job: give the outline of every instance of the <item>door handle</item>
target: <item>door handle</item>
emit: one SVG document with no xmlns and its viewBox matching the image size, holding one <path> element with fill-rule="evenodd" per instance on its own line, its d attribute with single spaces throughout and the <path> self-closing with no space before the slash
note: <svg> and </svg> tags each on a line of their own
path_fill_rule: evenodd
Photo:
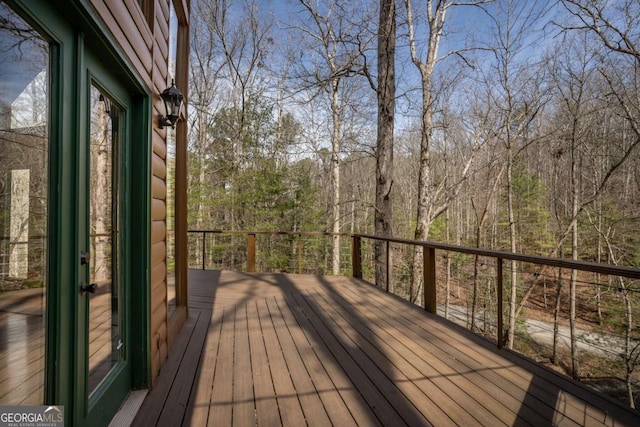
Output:
<svg viewBox="0 0 640 427">
<path fill-rule="evenodd" d="M 97 290 L 98 286 L 96 283 L 93 283 L 88 285 L 84 283 L 81 286 L 81 294 L 88 293 L 90 293 L 95 294 Z"/>
<path fill-rule="evenodd" d="M 80 254 L 80 261 L 81 265 L 88 265 L 89 263 L 90 253 L 86 251 L 81 251 Z"/>
</svg>

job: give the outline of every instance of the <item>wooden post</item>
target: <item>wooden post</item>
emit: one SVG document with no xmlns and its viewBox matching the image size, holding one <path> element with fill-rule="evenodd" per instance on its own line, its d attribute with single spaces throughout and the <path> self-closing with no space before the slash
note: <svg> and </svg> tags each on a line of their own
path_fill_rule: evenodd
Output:
<svg viewBox="0 0 640 427">
<path fill-rule="evenodd" d="M 502 348 L 504 341 L 503 311 L 503 258 L 496 258 L 497 264 L 497 331 L 497 342 L 498 348 Z"/>
<path fill-rule="evenodd" d="M 202 232 L 202 270 L 205 270 L 206 256 L 206 243 L 205 245 L 206 239 L 206 232 Z"/>
<path fill-rule="evenodd" d="M 424 306 L 425 310 L 431 313 L 437 314 L 436 282 L 435 252 L 435 248 L 424 247 L 423 254 L 423 279 L 424 283 L 423 286 L 424 290 L 423 294 L 424 298 Z"/>
<path fill-rule="evenodd" d="M 353 277 L 362 279 L 361 253 L 361 239 L 359 236 L 351 235 L 352 247 L 352 273 Z"/>
<path fill-rule="evenodd" d="M 386 255 L 385 266 L 385 276 L 386 292 L 389 292 L 389 288 L 390 282 L 389 284 L 390 263 L 390 258 L 389 254 L 390 248 L 390 243 L 387 239 L 386 244 L 386 252 L 385 257 Z"/>
<path fill-rule="evenodd" d="M 302 274 L 302 238 L 300 233 L 298 233 L 297 249 L 298 263 L 297 261 L 298 267 L 298 274 Z"/>
<path fill-rule="evenodd" d="M 248 234 L 247 239 L 247 251 L 248 261 L 247 270 L 252 273 L 255 272 L 255 259 L 256 255 L 255 238 L 255 234 Z"/>
</svg>

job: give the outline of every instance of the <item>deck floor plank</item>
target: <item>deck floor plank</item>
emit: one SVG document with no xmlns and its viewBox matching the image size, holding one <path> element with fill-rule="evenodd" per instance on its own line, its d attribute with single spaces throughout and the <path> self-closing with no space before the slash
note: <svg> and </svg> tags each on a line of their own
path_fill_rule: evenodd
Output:
<svg viewBox="0 0 640 427">
<path fill-rule="evenodd" d="M 420 345 L 430 344 L 428 351 L 438 348 L 449 353 L 458 360 L 467 362 L 470 372 L 485 372 L 488 367 L 491 372 L 484 377 L 484 381 L 493 381 L 497 384 L 509 395 L 515 396 L 519 400 L 520 412 L 525 407 L 532 406 L 532 410 L 540 415 L 550 412 L 548 403 L 556 400 L 557 396 L 553 394 L 551 390 L 539 389 L 531 382 L 532 376 L 528 373 L 507 360 L 496 358 L 493 349 L 487 349 L 482 345 L 478 346 L 478 342 L 473 340 L 471 336 L 463 336 L 456 334 L 451 334 L 451 330 L 437 321 L 429 324 L 429 330 L 420 324 L 422 317 L 427 314 L 420 312 L 403 312 L 400 306 L 396 307 L 392 304 L 386 304 L 385 300 L 376 298 L 378 302 L 370 301 L 371 305 L 378 304 L 393 312 L 406 321 L 402 321 L 398 327 L 415 332 L 414 341 Z M 524 397 L 530 397 L 524 402 Z"/>
<path fill-rule="evenodd" d="M 190 351 L 186 352 L 181 363 L 180 374 L 173 383 L 162 412 L 159 425 L 170 427 L 182 424 L 184 419 L 187 406 L 190 399 L 200 360 L 203 354 L 205 339 L 209 329 L 209 317 L 208 312 L 197 313 L 197 321 L 194 327 L 191 339 Z"/>
<path fill-rule="evenodd" d="M 219 348 L 215 362 L 215 371 L 213 379 L 213 383 L 203 383 L 198 386 L 212 388 L 207 421 L 207 426 L 228 426 L 232 425 L 233 417 L 233 360 L 235 325 L 234 321 L 235 317 L 235 307 L 232 307 L 224 309 L 221 334 Z"/>
<path fill-rule="evenodd" d="M 434 317 L 415 309 L 407 311 L 403 302 L 390 302 L 382 295 L 375 295 L 369 302 L 394 313 L 399 317 L 406 320 L 401 322 L 404 329 L 415 331 L 414 341 L 425 347 L 427 343 L 452 354 L 458 360 L 467 362 L 471 372 L 487 373 L 484 377 L 485 381 L 492 381 L 505 391 L 506 396 L 514 396 L 519 401 L 521 413 L 524 417 L 532 412 L 546 420 L 550 414 L 555 413 L 558 400 L 562 400 L 563 408 L 562 417 L 563 425 L 582 425 L 586 422 L 594 422 L 612 425 L 613 421 L 604 411 L 595 406 L 585 405 L 583 401 L 561 391 L 552 381 L 561 381 L 563 388 L 573 388 L 574 384 L 553 373 L 544 381 L 506 358 L 496 357 L 495 349 L 487 347 L 491 344 L 471 334 L 452 334 L 452 329 L 457 330 L 457 326 L 442 323 L 441 319 L 434 318 L 434 322 L 428 324 L 429 328 L 424 327 L 423 317 Z M 541 370 L 538 374 L 545 376 L 548 372 Z M 518 356 L 519 363 L 527 362 Z M 583 386 L 578 386 L 579 390 L 584 390 Z"/>
<path fill-rule="evenodd" d="M 284 298 L 277 298 L 276 301 L 282 314 L 284 321 L 310 377 L 316 388 L 319 397 L 323 404 L 332 425 L 341 426 L 354 425 L 355 421 L 348 408 L 344 400 L 337 389 L 337 385 L 333 383 L 325 366 L 336 362 L 333 358 L 323 360 L 319 357 L 314 348 L 318 347 L 315 342 L 312 335 L 308 335 L 304 329 L 304 324 L 298 323 Z"/>
<path fill-rule="evenodd" d="M 378 418 L 381 424 L 389 426 L 408 425 L 406 418 L 417 419 L 415 406 L 399 413 L 396 408 L 389 400 L 398 400 L 397 389 L 393 383 L 386 377 L 379 375 L 376 368 L 366 355 L 356 351 L 356 347 L 351 346 L 346 343 L 341 331 L 334 325 L 319 316 L 317 311 L 308 305 L 308 301 L 298 294 L 293 294 L 322 339 L 323 344 L 339 363 L 342 370 L 347 374 L 355 389 L 362 394 L 363 398 Z"/>
<path fill-rule="evenodd" d="M 275 274 L 256 274 L 190 270 L 190 317 L 177 339 L 155 387 L 149 392 L 134 426 L 160 425 L 165 411 L 177 412 L 172 422 L 182 419 L 182 425 L 300 426 L 331 425 L 393 426 L 408 425 L 512 425 L 516 426 L 640 425 L 640 414 L 509 351 L 496 349 L 494 345 L 449 322 L 387 294 L 362 281 L 344 277 L 322 277 Z"/>
<path fill-rule="evenodd" d="M 264 339 L 264 334 L 258 313 L 256 302 L 247 303 L 247 320 L 249 335 L 249 341 L 251 357 L 251 367 L 255 397 L 255 404 L 256 424 L 259 426 L 267 426 L 278 425 L 281 423 L 280 414 L 273 383 L 273 376 L 267 355 Z"/>
<path fill-rule="evenodd" d="M 475 406 L 479 405 L 490 413 L 499 417 L 502 422 L 508 425 L 539 425 L 544 423 L 544 419 L 535 411 L 526 411 L 522 416 L 517 415 L 522 411 L 521 402 L 510 394 L 497 398 L 505 394 L 503 390 L 480 376 L 477 370 L 465 364 L 459 359 L 433 345 L 432 341 L 416 336 L 412 331 L 382 308 L 373 304 L 362 305 L 363 313 L 367 314 L 367 319 L 381 331 L 380 340 L 393 348 L 423 375 L 439 383 L 439 389 L 451 396 L 458 402 L 462 401 Z M 341 295 L 344 299 L 341 303 L 345 309 L 351 304 L 360 304 L 362 300 L 362 293 L 346 291 Z M 464 394 L 455 396 L 459 391 Z M 478 415 L 473 411 L 470 415 Z"/>
<path fill-rule="evenodd" d="M 193 313 L 185 323 L 172 348 L 171 355 L 165 364 L 161 369 L 160 374 L 152 392 L 148 393 L 135 418 L 132 425 L 146 426 L 144 425 L 158 425 L 161 414 L 165 406 L 167 398 L 171 390 L 173 383 L 178 375 L 183 358 L 188 352 L 188 345 L 191 339 L 195 325 L 199 316 Z"/>
<path fill-rule="evenodd" d="M 249 341 L 249 335 L 246 305 L 241 305 L 236 308 L 235 314 L 234 335 L 234 341 L 235 347 L 233 351 L 233 426 L 242 426 L 255 425 L 255 416 L 253 387 L 252 368 Z"/>
<path fill-rule="evenodd" d="M 331 424 L 323 403 L 319 397 L 319 393 L 312 381 L 299 352 L 299 349 L 294 342 L 289 330 L 285 324 L 283 317 L 283 313 L 277 303 L 272 297 L 267 300 L 267 305 L 273 322 L 274 330 L 283 353 L 286 365 L 297 395 L 299 396 L 300 403 L 306 420 L 314 420 L 314 424 L 321 426 L 330 426 Z M 285 305 L 284 309 L 285 313 L 289 309 Z"/>
<path fill-rule="evenodd" d="M 273 320 L 270 313 L 265 299 L 258 299 L 257 304 L 258 314 L 261 320 L 262 329 L 264 336 L 265 349 L 268 357 L 272 372 L 273 384 L 283 425 L 305 425 L 306 423 L 303 411 L 290 374 L 287 367 L 276 333 Z"/>
<path fill-rule="evenodd" d="M 362 395 L 362 390 L 356 390 L 347 373 L 338 362 L 333 353 L 329 352 L 323 341 L 321 336 L 307 315 L 290 294 L 286 298 L 292 314 L 297 321 L 312 344 L 314 352 L 322 364 L 337 392 L 345 403 L 350 414 L 354 421 L 354 424 L 347 423 L 346 425 L 362 425 L 377 426 L 381 425 L 377 417 Z"/>
<path fill-rule="evenodd" d="M 208 315 L 210 322 L 204 345 L 204 355 L 203 360 L 198 367 L 198 371 L 196 375 L 197 381 L 197 386 L 190 397 L 189 406 L 192 410 L 187 412 L 185 420 L 185 425 L 192 425 L 203 426 L 207 424 L 209 413 L 209 407 L 211 400 L 212 389 L 220 341 L 224 314 L 224 310 L 220 310 L 221 313 L 205 312 L 201 315 Z M 195 310 L 190 310 L 193 314 Z"/>
<path fill-rule="evenodd" d="M 323 296 L 327 297 L 325 292 L 311 292 L 307 291 L 303 294 L 309 303 L 314 305 L 319 312 L 324 312 L 328 319 L 339 327 L 347 340 L 345 343 L 352 348 L 357 349 L 357 354 L 365 355 L 367 359 L 358 359 L 366 366 L 370 367 L 366 370 L 371 373 L 376 372 L 375 383 L 389 381 L 396 389 L 394 393 L 387 392 L 390 402 L 401 416 L 416 414 L 415 419 L 406 419 L 407 423 L 413 425 L 424 424 L 427 417 L 434 425 L 455 425 L 455 418 L 465 410 L 451 398 L 439 395 L 435 396 L 441 406 L 434 402 L 433 395 L 429 397 L 423 388 L 430 386 L 425 384 L 425 378 L 403 360 L 392 357 L 393 349 L 388 353 L 382 350 L 383 343 L 378 340 L 372 330 L 362 327 L 361 320 L 351 313 L 342 310 L 338 311 L 335 305 L 323 300 Z M 412 402 L 421 402 L 417 406 Z M 421 413 L 423 419 L 416 413 Z"/>
<path fill-rule="evenodd" d="M 495 415 L 500 415 L 501 407 L 497 414 L 489 411 L 459 388 L 457 383 L 464 382 L 464 377 L 455 382 L 425 363 L 418 367 L 412 351 L 403 351 L 403 344 L 398 338 L 403 336 L 402 329 L 392 329 L 381 323 L 374 323 L 369 315 L 365 316 L 367 324 L 348 311 L 348 307 L 343 306 L 339 313 L 336 309 L 342 299 L 334 295 L 332 297 L 323 292 L 314 292 L 315 296 L 308 291 L 304 293 L 311 296 L 319 307 L 332 316 L 337 324 L 343 325 L 343 330 L 357 340 L 357 332 L 362 337 L 358 347 L 370 356 L 375 355 L 377 366 L 388 364 L 384 368 L 392 381 L 400 385 L 400 389 L 409 400 L 421 402 L 420 411 L 437 425 L 444 425 L 452 422 L 458 425 L 486 424 L 501 425 Z M 429 354 L 425 357 L 434 361 L 433 355 Z M 360 313 L 365 314 L 364 307 Z M 502 425 L 508 424 L 503 421 Z"/>
</svg>

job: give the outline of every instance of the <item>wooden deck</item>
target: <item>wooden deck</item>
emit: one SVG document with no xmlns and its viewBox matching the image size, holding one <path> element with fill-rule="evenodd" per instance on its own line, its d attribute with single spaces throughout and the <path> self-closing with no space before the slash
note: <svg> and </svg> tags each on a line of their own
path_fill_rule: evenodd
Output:
<svg viewBox="0 0 640 427">
<path fill-rule="evenodd" d="M 0 293 L 0 405 L 41 405 L 44 400 L 45 368 L 45 326 L 43 318 L 45 288 L 33 288 Z M 113 342 L 112 305 L 111 294 L 108 290 L 109 284 L 103 284 L 101 291 L 94 295 L 90 295 L 90 303 L 92 320 L 89 338 L 89 368 L 88 385 L 92 391 L 115 364 L 112 355 Z"/>
<path fill-rule="evenodd" d="M 44 372 L 45 356 L 43 310 L 44 298 L 44 288 L 35 288 L 0 293 L 0 405 L 41 405 L 44 398 Z"/>
<path fill-rule="evenodd" d="M 442 319 L 426 313 L 359 280 L 343 277 L 322 277 L 190 270 L 190 315 L 173 348 L 155 386 L 148 395 L 133 425 L 252 426 L 354 425 L 517 426 L 640 425 L 639 414 L 506 350 L 497 350 L 493 345 Z"/>
</svg>

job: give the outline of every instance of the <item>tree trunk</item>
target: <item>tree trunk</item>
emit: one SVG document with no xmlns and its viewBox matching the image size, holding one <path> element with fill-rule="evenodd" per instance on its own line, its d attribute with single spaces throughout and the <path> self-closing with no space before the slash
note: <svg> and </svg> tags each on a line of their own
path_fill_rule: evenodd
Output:
<svg viewBox="0 0 640 427">
<path fill-rule="evenodd" d="M 516 228 L 513 201 L 513 180 L 512 176 L 513 156 L 512 148 L 508 144 L 507 151 L 507 204 L 510 239 L 510 251 L 516 253 Z M 517 261 L 511 260 L 511 289 L 509 311 L 509 324 L 507 340 L 507 348 L 513 349 L 516 324 L 516 310 L 518 281 L 517 274 Z"/>
<path fill-rule="evenodd" d="M 562 272 L 562 268 L 558 268 L 558 275 L 556 287 L 556 297 L 554 311 L 553 338 L 552 356 L 551 361 L 555 366 L 559 363 L 558 352 L 559 324 L 560 320 L 561 308 L 561 298 L 563 279 Z"/>
<path fill-rule="evenodd" d="M 431 169 L 430 158 L 430 149 L 433 130 L 433 111 L 431 85 L 432 75 L 428 67 L 421 67 L 422 87 L 423 104 L 422 111 L 422 124 L 418 184 L 418 198 L 416 226 L 415 230 L 414 239 L 420 241 L 426 241 L 429 235 L 430 219 L 430 196 L 429 198 Z M 414 251 L 413 266 L 413 271 L 410 289 L 410 297 L 413 302 L 420 300 L 420 296 L 422 293 L 423 263 L 423 248 L 420 246 L 416 246 Z"/>
<path fill-rule="evenodd" d="M 572 375 L 574 379 L 579 379 L 579 364 L 577 352 L 576 314 L 576 293 L 577 271 L 572 269 L 570 281 L 570 334 L 571 348 L 572 370 Z M 579 198 L 580 186 L 578 172 L 579 169 L 577 148 L 575 138 L 571 148 L 571 177 L 572 199 L 572 214 L 573 218 L 577 218 L 580 210 L 580 203 Z M 572 243 L 571 248 L 573 260 L 578 260 L 578 226 L 577 221 L 572 221 Z"/>
<path fill-rule="evenodd" d="M 621 277 L 619 279 L 625 304 L 626 327 L 625 330 L 625 362 L 626 370 L 625 381 L 629 404 L 631 408 L 635 409 L 635 403 L 633 389 L 633 380 L 632 376 L 635 366 L 635 358 L 633 354 L 634 350 L 632 347 L 632 342 L 633 322 L 631 301 L 629 296 L 629 292 L 624 281 Z"/>
<path fill-rule="evenodd" d="M 378 39 L 378 86 L 377 90 L 378 104 L 378 124 L 376 154 L 376 179 L 375 202 L 375 234 L 384 237 L 392 237 L 392 210 L 391 193 L 393 181 L 393 151 L 395 96 L 395 61 L 396 21 L 395 0 L 380 0 L 379 32 Z M 387 277 L 387 259 L 391 263 L 391 254 L 386 255 L 386 242 L 377 240 L 375 244 L 376 272 L 376 285 L 382 287 L 389 283 L 391 293 L 393 291 L 393 281 Z"/>
<path fill-rule="evenodd" d="M 332 82 L 331 105 L 333 125 L 332 138 L 331 167 L 331 233 L 333 233 L 332 240 L 332 271 L 334 275 L 340 275 L 340 237 L 338 234 L 340 231 L 340 168 L 339 160 L 340 144 L 340 131 L 341 125 L 339 99 L 338 84 L 335 80 Z"/>
</svg>

